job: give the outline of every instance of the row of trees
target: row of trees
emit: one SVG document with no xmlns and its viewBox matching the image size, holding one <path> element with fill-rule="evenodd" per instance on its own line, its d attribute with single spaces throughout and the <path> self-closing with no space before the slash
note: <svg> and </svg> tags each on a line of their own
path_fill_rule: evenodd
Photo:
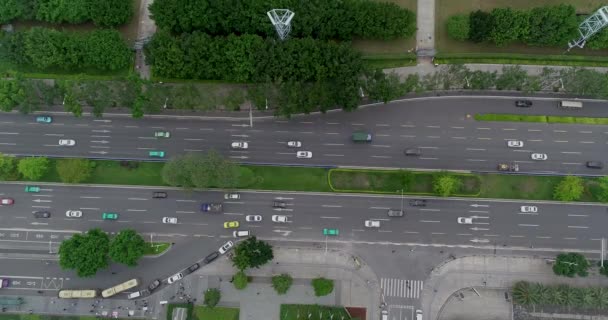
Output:
<svg viewBox="0 0 608 320">
<path fill-rule="evenodd" d="M 26 31 L 20 32 L 6 33 L 0 43 L 1 55 L 16 64 L 25 65 L 32 65 L 41 69 L 56 68 L 66 70 L 72 70 L 94 69 L 102 71 L 109 70 L 119 70 L 127 68 L 131 64 L 132 55 L 131 51 L 118 31 L 106 29 L 93 31 L 89 33 L 82 33 L 64 32 L 47 28 L 35 27 Z"/>
<path fill-rule="evenodd" d="M 608 308 L 608 288 L 601 287 L 581 288 L 571 287 L 567 285 L 560 285 L 548 286 L 538 283 L 532 283 L 524 281 L 520 281 L 515 284 L 512 289 L 512 294 L 514 302 L 525 306 L 551 306 L 567 308 L 577 307 L 583 309 L 597 309 L 604 310 Z"/>
<path fill-rule="evenodd" d="M 59 264 L 64 269 L 71 269 L 75 270 L 79 277 L 89 277 L 95 275 L 97 271 L 108 267 L 110 259 L 115 262 L 131 266 L 136 266 L 139 259 L 144 255 L 146 244 L 142 237 L 132 229 L 126 229 L 121 231 L 115 236 L 111 240 L 108 234 L 99 229 L 92 229 L 84 234 L 76 234 L 61 243 L 59 250 Z"/>
<path fill-rule="evenodd" d="M 220 188 L 232 188 L 238 185 L 240 174 L 240 168 L 233 162 L 223 157 L 213 149 L 205 154 L 197 153 L 191 153 L 181 154 L 174 157 L 167 161 L 163 167 L 161 174 L 164 182 L 172 186 L 181 187 L 186 189 L 215 187 Z"/>
<path fill-rule="evenodd" d="M 129 21 L 133 14 L 133 0 L 72 0 L 68 1 L 58 0 L 3 0 L 0 6 L 0 24 L 5 24 L 15 20 L 36 20 L 53 23 L 66 23 L 77 24 L 92 21 L 98 26 L 116 26 L 124 24 Z"/>
<path fill-rule="evenodd" d="M 514 42 L 520 42 L 535 46 L 563 46 L 578 36 L 578 20 L 574 6 L 561 4 L 556 6 L 537 7 L 530 10 L 518 10 L 510 8 L 495 8 L 490 13 L 479 10 L 468 14 L 456 15 L 449 18 L 447 24 L 448 35 L 452 38 L 458 40 L 469 40 L 475 42 L 491 42 L 499 46 L 504 46 Z"/>
<path fill-rule="evenodd" d="M 4 155 L 0 153 L 0 181 L 5 180 L 18 180 L 22 178 L 26 180 L 30 180 L 34 181 L 39 180 L 47 174 L 51 169 L 52 163 L 48 158 L 42 157 L 35 157 L 17 158 L 13 156 Z M 95 162 L 90 161 L 86 159 L 63 159 L 55 162 L 55 168 L 61 181 L 67 183 L 77 183 L 85 181 L 90 177 L 95 166 Z"/>
<path fill-rule="evenodd" d="M 321 0 L 302 1 L 296 0 L 284 0 L 279 2 L 267 0 L 233 1 L 188 0 L 156 0 L 150 7 L 151 15 L 159 28 L 176 33 L 186 33 L 198 31 L 215 35 L 246 34 L 254 34 L 262 36 L 274 36 L 276 32 L 267 15 L 268 11 L 274 8 L 286 8 L 296 13 L 291 22 L 292 28 L 290 37 L 311 37 L 319 39 L 339 39 L 346 40 L 356 37 L 380 39 L 391 39 L 412 36 L 417 28 L 414 13 L 395 4 L 362 0 L 329 1 Z"/>
<path fill-rule="evenodd" d="M 338 106 L 348 110 L 355 109 L 359 101 L 359 79 L 363 69 L 360 54 L 356 52 L 347 44 L 338 44 L 306 38 L 280 42 L 253 35 L 216 37 L 197 32 L 174 37 L 165 32 L 158 32 L 146 47 L 146 55 L 155 75 L 170 78 L 193 79 L 210 79 L 237 82 L 245 82 L 268 83 L 278 89 L 278 114 L 287 116 L 296 112 L 306 112 L 329 109 Z"/>
</svg>

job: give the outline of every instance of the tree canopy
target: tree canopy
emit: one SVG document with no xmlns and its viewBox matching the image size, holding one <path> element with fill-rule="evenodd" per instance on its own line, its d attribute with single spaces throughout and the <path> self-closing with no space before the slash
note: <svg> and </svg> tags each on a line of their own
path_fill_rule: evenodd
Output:
<svg viewBox="0 0 608 320">
<path fill-rule="evenodd" d="M 590 264 L 586 258 L 582 254 L 576 253 L 563 253 L 558 255 L 555 262 L 553 266 L 553 270 L 555 274 L 563 276 L 572 277 L 576 275 L 583 277 L 588 276 L 588 271 L 587 271 L 590 266 Z"/>
<path fill-rule="evenodd" d="M 69 239 L 63 241 L 59 249 L 60 265 L 63 269 L 74 269 L 77 273 L 79 277 L 89 277 L 95 275 L 98 270 L 108 267 L 108 253 L 110 240 L 107 234 L 99 229 L 92 229 L 84 234 L 75 234 Z"/>
<path fill-rule="evenodd" d="M 576 176 L 568 176 L 563 178 L 561 182 L 555 187 L 554 194 L 554 199 L 564 201 L 572 201 L 579 200 L 584 192 L 584 187 L 583 178 Z"/>
<path fill-rule="evenodd" d="M 3 0 L 0 6 L 0 23 L 8 23 L 14 20 L 24 20 L 35 19 L 41 21 L 53 23 L 64 23 L 79 24 L 89 21 L 93 21 L 97 26 L 108 27 L 117 26 L 127 23 L 133 15 L 133 1 L 129 0 L 24 0 Z"/>
<path fill-rule="evenodd" d="M 319 297 L 321 296 L 325 296 L 333 292 L 334 286 L 334 284 L 333 280 L 328 279 L 321 277 L 313 279 L 312 279 L 311 283 L 315 292 L 315 296 Z"/>
<path fill-rule="evenodd" d="M 43 177 L 48 171 L 50 167 L 50 162 L 48 158 L 42 157 L 29 157 L 20 159 L 18 165 L 18 170 L 21 175 L 25 178 L 31 180 L 37 180 Z"/>
<path fill-rule="evenodd" d="M 237 186 L 240 173 L 239 167 L 231 161 L 223 157 L 213 149 L 205 154 L 193 153 L 181 154 L 171 159 L 165 163 L 161 173 L 163 179 L 168 185 L 182 187 L 187 189 L 194 188 L 203 188 L 212 187 L 227 188 Z"/>
<path fill-rule="evenodd" d="M 258 240 L 254 237 L 250 237 L 245 240 L 238 243 L 234 250 L 233 265 L 240 270 L 244 270 L 248 268 L 258 268 L 274 258 L 272 246 L 264 241 Z"/>
<path fill-rule="evenodd" d="M 131 229 L 126 229 L 121 231 L 111 240 L 109 250 L 109 256 L 113 261 L 125 264 L 129 266 L 136 266 L 139 259 L 144 255 L 146 243 L 142 237 L 135 231 Z"/>
<path fill-rule="evenodd" d="M 276 275 L 272 277 L 272 286 L 279 295 L 285 294 L 289 289 L 292 285 L 293 281 L 292 277 L 288 274 L 282 274 L 280 275 Z"/>
</svg>

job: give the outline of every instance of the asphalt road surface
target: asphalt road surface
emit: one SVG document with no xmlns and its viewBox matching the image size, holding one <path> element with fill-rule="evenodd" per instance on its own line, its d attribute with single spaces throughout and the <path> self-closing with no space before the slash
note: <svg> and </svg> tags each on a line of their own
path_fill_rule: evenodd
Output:
<svg viewBox="0 0 608 320">
<path fill-rule="evenodd" d="M 284 119 L 255 119 L 253 127 L 249 127 L 249 121 L 158 119 L 139 120 L 119 117 L 109 119 L 77 118 L 70 116 L 55 116 L 52 124 L 37 124 L 32 115 L 0 114 L 0 152 L 8 154 L 30 155 L 68 156 L 121 159 L 149 159 L 149 151 L 166 151 L 166 158 L 182 153 L 206 151 L 213 148 L 235 161 L 247 163 L 296 164 L 303 165 L 381 167 L 451 169 L 495 171 L 498 163 L 518 162 L 522 172 L 565 173 L 604 175 L 608 168 L 600 170 L 585 168 L 585 161 L 603 161 L 608 131 L 604 126 L 588 125 L 497 122 L 476 122 L 472 117 L 475 113 L 488 112 L 554 115 L 605 116 L 605 107 L 600 102 L 586 102 L 583 110 L 570 111 L 558 109 L 556 99 L 536 99 L 532 108 L 514 108 L 514 98 L 456 97 L 454 98 L 420 99 L 367 107 L 352 113 L 337 112 Z M 374 135 L 372 143 L 352 143 L 351 133 L 358 130 L 370 132 Z M 250 144 L 248 150 L 232 150 L 229 145 L 234 141 L 245 141 Z M 404 156 L 405 148 L 419 148 L 423 153 L 418 157 Z M 296 159 L 297 150 L 312 151 L 312 159 Z M 75 139 L 77 144 L 73 147 L 58 146 L 59 139 Z M 507 148 L 507 140 L 520 140 L 525 144 L 522 148 Z M 545 153 L 549 158 L 545 161 L 535 161 L 529 156 L 533 153 Z M 154 138 L 154 131 L 169 130 L 171 138 Z M 287 148 L 286 141 L 299 140 L 303 145 L 300 149 Z"/>
</svg>

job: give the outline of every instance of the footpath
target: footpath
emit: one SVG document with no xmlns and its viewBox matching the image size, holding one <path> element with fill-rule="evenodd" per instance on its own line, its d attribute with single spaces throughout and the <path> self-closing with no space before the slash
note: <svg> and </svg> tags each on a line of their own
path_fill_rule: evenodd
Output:
<svg viewBox="0 0 608 320">
<path fill-rule="evenodd" d="M 469 294 L 475 290 L 482 292 L 490 289 L 501 291 L 494 301 L 506 301 L 503 295 L 515 282 L 522 281 L 538 282 L 545 284 L 567 284 L 573 286 L 608 286 L 608 277 L 598 274 L 592 274 L 584 278 L 579 277 L 573 278 L 561 277 L 554 274 L 552 270 L 552 264 L 547 263 L 546 259 L 522 256 L 471 255 L 447 261 L 435 267 L 426 281 L 421 298 L 425 319 L 451 319 L 454 314 L 446 314 L 446 306 L 452 303 L 456 303 L 463 300 L 458 296 L 462 292 L 467 292 L 467 299 L 473 297 L 481 299 L 484 295 Z M 488 310 L 487 319 L 493 319 Z M 452 310 L 456 308 L 448 308 Z"/>
</svg>

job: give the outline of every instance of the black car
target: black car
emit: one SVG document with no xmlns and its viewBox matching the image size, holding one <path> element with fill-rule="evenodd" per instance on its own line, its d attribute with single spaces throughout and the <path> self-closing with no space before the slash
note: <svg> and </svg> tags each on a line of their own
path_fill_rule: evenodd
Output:
<svg viewBox="0 0 608 320">
<path fill-rule="evenodd" d="M 415 206 L 422 207 L 426 206 L 426 200 L 424 199 L 413 199 L 409 201 L 409 205 L 411 206 Z"/>
<path fill-rule="evenodd" d="M 586 167 L 591 168 L 598 169 L 602 169 L 603 167 L 603 162 L 599 161 L 587 161 L 586 163 Z"/>
<path fill-rule="evenodd" d="M 192 265 L 186 270 L 187 274 L 193 273 L 195 271 L 200 268 L 200 264 L 196 263 Z"/>
<path fill-rule="evenodd" d="M 214 252 L 210 254 L 206 257 L 204 258 L 203 262 L 206 264 L 208 264 L 215 260 L 215 259 L 219 257 L 220 253 L 218 251 L 214 251 Z"/>
<path fill-rule="evenodd" d="M 150 292 L 154 291 L 156 289 L 161 285 L 161 281 L 158 279 L 157 279 L 150 283 L 148 287 L 147 287 Z"/>
<path fill-rule="evenodd" d="M 525 100 L 518 100 L 515 102 L 515 106 L 518 107 L 531 107 L 533 103 L 531 102 L 533 101 Z"/>
<path fill-rule="evenodd" d="M 285 202 L 281 201 L 273 201 L 273 207 L 276 208 L 286 208 L 287 204 Z"/>
<path fill-rule="evenodd" d="M 407 156 L 420 156 L 421 154 L 421 150 L 418 148 L 409 148 L 404 150 L 404 154 Z"/>
<path fill-rule="evenodd" d="M 165 192 L 154 192 L 153 194 L 153 198 L 167 198 L 167 193 Z"/>
<path fill-rule="evenodd" d="M 51 214 L 49 211 L 37 211 L 33 213 L 35 218 L 50 218 Z"/>
</svg>

